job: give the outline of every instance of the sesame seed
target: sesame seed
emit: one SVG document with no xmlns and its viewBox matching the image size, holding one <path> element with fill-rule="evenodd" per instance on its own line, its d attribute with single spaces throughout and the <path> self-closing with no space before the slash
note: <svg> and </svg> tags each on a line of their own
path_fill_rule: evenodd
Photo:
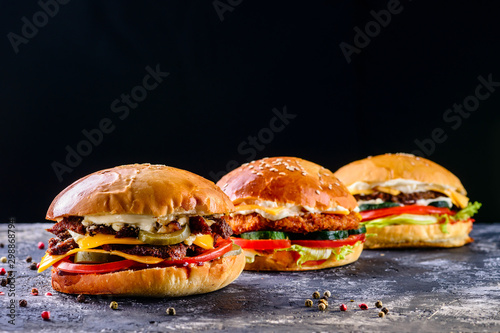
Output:
<svg viewBox="0 0 500 333">
<path fill-rule="evenodd" d="M 279 175 L 281 175 L 285 176 L 287 174 L 284 172 L 279 172 Z"/>
<path fill-rule="evenodd" d="M 278 169 L 274 168 L 270 168 L 270 171 L 277 172 L 278 172 Z"/>
<path fill-rule="evenodd" d="M 247 168 L 252 169 L 255 167 L 253 165 L 248 165 L 250 166 Z"/>
<path fill-rule="evenodd" d="M 242 164 L 242 166 L 247 166 L 248 164 L 249 163 L 246 163 Z"/>
<path fill-rule="evenodd" d="M 276 159 L 276 161 L 283 161 L 281 160 L 283 159 L 280 158 Z"/>
<path fill-rule="evenodd" d="M 300 173 L 304 176 L 308 174 L 305 172 Z"/>
<path fill-rule="evenodd" d="M 332 185 L 330 184 L 329 183 L 328 187 L 331 191 L 332 188 Z"/>
<path fill-rule="evenodd" d="M 257 172 L 257 175 L 263 176 L 263 173 L 259 172 Z"/>
<path fill-rule="evenodd" d="M 254 170 L 251 170 L 252 175 L 253 174 L 254 174 L 258 173 Z"/>
<path fill-rule="evenodd" d="M 314 192 L 319 195 L 321 193 L 319 192 L 321 191 L 317 190 Z"/>
<path fill-rule="evenodd" d="M 264 167 L 260 166 L 259 165 L 259 169 L 262 170 L 264 169 Z"/>
</svg>

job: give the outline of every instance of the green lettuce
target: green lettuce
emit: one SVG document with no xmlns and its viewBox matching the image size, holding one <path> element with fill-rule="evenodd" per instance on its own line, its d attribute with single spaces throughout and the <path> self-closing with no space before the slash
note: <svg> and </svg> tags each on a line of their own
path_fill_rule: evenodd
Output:
<svg viewBox="0 0 500 333">
<path fill-rule="evenodd" d="M 482 205 L 482 204 L 476 201 L 477 202 L 471 203 L 470 203 L 463 209 L 459 211 L 453 216 L 451 218 L 456 221 L 466 220 L 470 218 L 477 213 Z"/>
<path fill-rule="evenodd" d="M 354 252 L 354 247 L 362 243 L 359 240 L 356 244 L 352 245 L 347 245 L 337 248 L 311 248 L 298 245 L 294 244 L 290 248 L 278 250 L 276 251 L 296 251 L 300 256 L 295 263 L 300 266 L 306 262 L 309 261 L 325 260 L 330 258 L 333 254 L 336 260 L 343 260 L 348 255 Z"/>
</svg>

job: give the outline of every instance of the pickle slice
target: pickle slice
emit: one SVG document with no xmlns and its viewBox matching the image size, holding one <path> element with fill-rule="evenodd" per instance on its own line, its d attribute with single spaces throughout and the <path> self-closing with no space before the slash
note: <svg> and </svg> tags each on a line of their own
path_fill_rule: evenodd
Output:
<svg viewBox="0 0 500 333">
<path fill-rule="evenodd" d="M 138 239 L 143 242 L 147 244 L 156 245 L 171 245 L 180 243 L 190 236 L 191 232 L 188 223 L 182 227 L 182 229 L 171 233 L 167 233 L 163 234 L 159 233 L 153 233 L 142 230 L 139 231 Z"/>
<path fill-rule="evenodd" d="M 239 255 L 242 251 L 241 247 L 238 245 L 233 243 L 232 249 L 223 255 L 221 256 L 223 257 L 234 256 Z"/>
<path fill-rule="evenodd" d="M 82 251 L 75 253 L 74 262 L 75 263 L 81 264 L 92 263 L 105 263 L 119 260 L 124 259 L 119 256 L 112 255 L 105 253 L 99 253 L 83 251 Z"/>
</svg>

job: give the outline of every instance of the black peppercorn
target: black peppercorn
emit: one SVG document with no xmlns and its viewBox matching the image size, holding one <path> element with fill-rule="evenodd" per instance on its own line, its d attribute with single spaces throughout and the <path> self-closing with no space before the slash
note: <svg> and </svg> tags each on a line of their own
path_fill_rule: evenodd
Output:
<svg viewBox="0 0 500 333">
<path fill-rule="evenodd" d="M 26 260 L 27 263 L 31 263 L 32 261 L 32 257 L 31 256 L 27 256 L 25 260 Z"/>
<path fill-rule="evenodd" d="M 176 313 L 175 308 L 171 307 L 169 307 L 168 309 L 167 307 L 166 313 L 169 315 L 175 315 Z"/>
<path fill-rule="evenodd" d="M 27 305 L 27 301 L 23 299 L 19 301 L 19 306 L 22 307 L 26 307 Z"/>
<path fill-rule="evenodd" d="M 77 296 L 77 302 L 83 303 L 84 301 L 85 303 L 86 298 L 85 295 L 81 294 Z"/>
<path fill-rule="evenodd" d="M 385 307 L 380 310 L 386 314 L 390 311 Z"/>
<path fill-rule="evenodd" d="M 7 278 L 6 280 L 5 278 L 1 280 L 0 284 L 3 288 L 4 287 L 7 285 Z"/>
<path fill-rule="evenodd" d="M 30 267 L 31 270 L 36 270 L 37 268 L 37 264 L 34 262 L 32 262 L 29 267 Z"/>
<path fill-rule="evenodd" d="M 0 243 L 0 248 L 4 248 L 4 244 L 2 243 Z"/>
</svg>

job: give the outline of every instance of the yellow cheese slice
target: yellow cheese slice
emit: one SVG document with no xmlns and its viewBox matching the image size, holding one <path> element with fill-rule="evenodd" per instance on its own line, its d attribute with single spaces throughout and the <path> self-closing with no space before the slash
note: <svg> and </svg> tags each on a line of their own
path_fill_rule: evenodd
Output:
<svg viewBox="0 0 500 333">
<path fill-rule="evenodd" d="M 210 235 L 199 235 L 201 236 L 197 236 L 193 243 L 194 244 L 205 249 L 213 249 L 214 240 L 212 236 Z"/>
<path fill-rule="evenodd" d="M 39 273 L 44 271 L 55 263 L 72 254 L 82 251 L 98 253 L 105 253 L 120 256 L 126 259 L 134 260 L 135 261 L 146 264 L 156 264 L 161 262 L 165 260 L 165 259 L 155 257 L 151 256 L 145 256 L 133 255 L 125 253 L 121 251 L 107 251 L 99 249 L 87 249 L 77 248 L 67 252 L 66 254 L 60 255 L 49 255 L 48 253 L 43 257 L 42 257 L 38 271 Z"/>
<path fill-rule="evenodd" d="M 454 204 L 463 209 L 464 208 L 466 207 L 469 201 L 469 198 L 455 191 L 449 189 L 444 192 L 441 193 L 448 195 L 451 199 Z"/>
<path fill-rule="evenodd" d="M 117 238 L 113 235 L 103 234 L 97 234 L 93 236 L 86 236 L 76 241 L 80 248 L 85 249 L 98 247 L 107 244 L 116 244 L 137 245 L 146 244 L 141 241 L 135 238 L 127 237 L 129 238 Z"/>
<path fill-rule="evenodd" d="M 381 192 L 388 193 L 392 195 L 399 195 L 401 192 L 399 190 L 388 187 L 384 187 L 378 186 L 374 188 Z"/>
<path fill-rule="evenodd" d="M 277 215 L 287 207 L 277 207 L 273 208 L 267 207 L 262 207 L 258 205 L 240 205 L 235 207 L 235 211 L 258 210 L 256 209 L 261 210 L 271 215 Z"/>
</svg>

